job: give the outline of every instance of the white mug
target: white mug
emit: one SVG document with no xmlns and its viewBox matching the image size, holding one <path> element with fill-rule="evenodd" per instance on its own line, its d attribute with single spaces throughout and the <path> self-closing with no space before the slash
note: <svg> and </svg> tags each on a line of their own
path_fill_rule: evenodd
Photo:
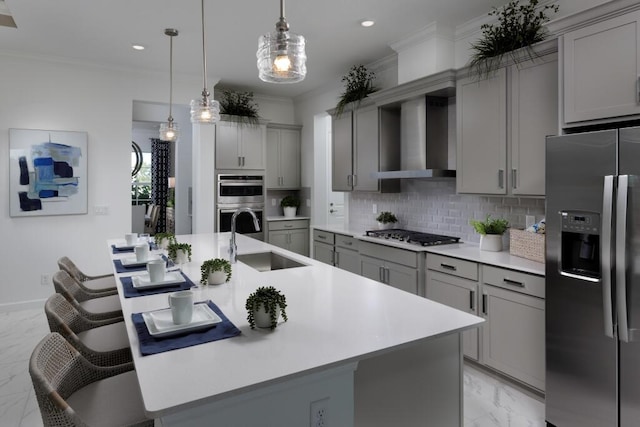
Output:
<svg viewBox="0 0 640 427">
<path fill-rule="evenodd" d="M 164 280 L 166 265 L 165 261 L 162 259 L 158 259 L 147 262 L 146 266 L 151 282 L 160 282 Z"/>
<path fill-rule="evenodd" d="M 127 245 L 132 246 L 136 243 L 138 236 L 138 234 L 136 233 L 128 233 L 126 234 L 125 235 L 125 240 Z"/>
<path fill-rule="evenodd" d="M 136 257 L 136 261 L 141 262 L 146 261 L 149 257 L 149 247 L 147 243 L 142 244 L 134 246 L 134 250 Z"/>
<path fill-rule="evenodd" d="M 193 315 L 194 295 L 192 291 L 180 291 L 168 295 L 168 302 L 171 309 L 173 322 L 178 325 L 190 323 Z"/>
</svg>

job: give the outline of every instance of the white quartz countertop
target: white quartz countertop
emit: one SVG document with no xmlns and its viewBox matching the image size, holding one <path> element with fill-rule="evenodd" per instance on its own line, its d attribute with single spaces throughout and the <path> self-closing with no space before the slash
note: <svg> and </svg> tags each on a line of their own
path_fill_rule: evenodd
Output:
<svg viewBox="0 0 640 427">
<path fill-rule="evenodd" d="M 232 280 L 224 285 L 195 287 L 196 301 L 212 300 L 241 331 L 240 336 L 149 356 L 141 356 L 131 314 L 167 307 L 167 294 L 130 298 L 120 297 L 136 370 L 148 416 L 156 417 L 182 410 L 198 404 L 215 401 L 309 374 L 388 352 L 440 336 L 465 330 L 482 323 L 483 319 L 368 279 L 242 235 L 236 235 L 239 254 L 273 251 L 304 263 L 304 267 L 264 272 L 260 272 L 241 262 L 234 264 Z M 246 319 L 245 300 L 258 286 L 275 286 L 286 295 L 288 322 L 281 322 L 275 331 L 259 329 L 251 330 Z M 197 284 L 200 278 L 200 266 L 204 260 L 218 257 L 228 258 L 229 232 L 181 236 L 177 236 L 178 242 L 192 244 L 192 262 L 183 265 L 183 271 Z M 114 259 L 134 256 L 129 253 L 112 255 Z M 109 245 L 121 242 L 110 239 Z"/>
<path fill-rule="evenodd" d="M 308 220 L 311 218 L 307 216 L 283 217 L 285 216 L 269 216 L 265 219 L 267 219 L 267 221 L 278 221 L 299 220 Z"/>
<path fill-rule="evenodd" d="M 348 235 L 360 240 L 418 252 L 434 253 L 459 258 L 480 263 L 492 265 L 499 267 L 545 276 L 545 264 L 533 261 L 523 258 L 511 255 L 508 250 L 500 252 L 480 251 L 478 244 L 472 243 L 463 243 L 428 246 L 422 246 L 391 240 L 365 236 L 365 230 L 350 230 L 342 226 L 333 226 L 313 225 L 312 228 L 330 232 Z"/>
</svg>

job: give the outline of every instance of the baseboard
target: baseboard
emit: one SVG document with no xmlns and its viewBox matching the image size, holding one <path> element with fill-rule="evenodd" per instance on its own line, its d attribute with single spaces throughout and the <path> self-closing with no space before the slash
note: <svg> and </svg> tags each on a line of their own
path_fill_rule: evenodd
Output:
<svg viewBox="0 0 640 427">
<path fill-rule="evenodd" d="M 44 309 L 44 305 L 47 299 L 43 299 L 41 300 L 34 300 L 11 303 L 0 304 L 0 312 L 10 312 L 23 310 L 34 309 Z"/>
<path fill-rule="evenodd" d="M 544 403 L 545 396 L 544 392 L 518 380 L 507 375 L 492 368 L 465 357 L 464 359 L 464 363 L 494 378 L 507 383 L 515 388 L 516 388 L 529 396 Z"/>
</svg>

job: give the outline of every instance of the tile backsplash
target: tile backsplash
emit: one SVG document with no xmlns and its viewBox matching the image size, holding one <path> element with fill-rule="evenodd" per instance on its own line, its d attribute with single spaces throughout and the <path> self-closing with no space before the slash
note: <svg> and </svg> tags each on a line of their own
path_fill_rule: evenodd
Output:
<svg viewBox="0 0 640 427">
<path fill-rule="evenodd" d="M 377 214 L 373 213 L 373 204 L 377 206 L 377 212 L 392 211 L 398 218 L 397 227 L 438 234 L 456 236 L 467 242 L 479 242 L 480 237 L 469 223 L 470 219 L 484 219 L 488 213 L 493 217 L 506 218 L 510 223 L 511 227 L 521 229 L 525 228 L 526 215 L 534 216 L 537 222 L 545 217 L 545 200 L 541 198 L 511 197 L 455 194 L 455 180 L 430 181 L 426 180 L 403 180 L 401 193 L 387 194 L 354 192 L 349 195 L 349 228 L 356 230 L 376 229 L 377 225 L 375 218 Z M 508 236 L 505 235 L 504 243 L 508 245 Z"/>
</svg>

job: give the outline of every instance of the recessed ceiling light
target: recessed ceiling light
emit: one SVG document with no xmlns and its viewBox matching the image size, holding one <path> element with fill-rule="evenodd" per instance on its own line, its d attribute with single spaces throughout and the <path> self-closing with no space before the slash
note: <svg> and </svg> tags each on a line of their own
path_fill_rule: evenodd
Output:
<svg viewBox="0 0 640 427">
<path fill-rule="evenodd" d="M 370 27 L 374 25 L 375 23 L 375 21 L 371 20 L 362 20 L 360 23 L 361 26 L 364 27 Z"/>
<path fill-rule="evenodd" d="M 132 47 L 134 50 L 138 50 L 140 51 L 145 49 L 145 46 L 138 44 L 133 44 Z"/>
</svg>

